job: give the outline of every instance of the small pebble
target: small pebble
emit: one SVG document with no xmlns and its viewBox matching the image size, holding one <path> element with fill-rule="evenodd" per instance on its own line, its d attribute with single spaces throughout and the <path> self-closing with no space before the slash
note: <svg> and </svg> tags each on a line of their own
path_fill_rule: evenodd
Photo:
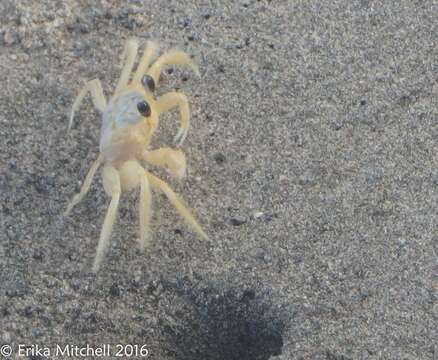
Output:
<svg viewBox="0 0 438 360">
<path fill-rule="evenodd" d="M 3 37 L 4 43 L 8 46 L 10 46 L 18 43 L 19 41 L 19 37 L 17 32 L 13 30 L 6 30 Z"/>
<path fill-rule="evenodd" d="M 231 225 L 235 226 L 239 226 L 245 223 L 246 223 L 246 219 L 245 219 L 242 217 L 234 217 L 230 219 L 230 221 Z"/>
<path fill-rule="evenodd" d="M 110 295 L 113 296 L 120 296 L 120 290 L 117 284 L 113 283 L 115 284 L 112 284 L 109 290 Z"/>
<path fill-rule="evenodd" d="M 256 219 L 257 219 L 263 216 L 265 214 L 262 212 L 256 212 L 253 214 L 253 218 Z"/>
<path fill-rule="evenodd" d="M 4 332 L 2 336 L 2 339 L 4 343 L 8 343 L 11 342 L 11 336 L 9 332 Z"/>
<path fill-rule="evenodd" d="M 24 316 L 29 318 L 32 317 L 33 313 L 33 310 L 31 306 L 28 306 L 24 309 L 23 314 Z"/>
<path fill-rule="evenodd" d="M 221 153 L 216 153 L 214 156 L 214 160 L 219 164 L 223 164 L 225 161 L 226 160 L 225 155 L 224 155 Z"/>
</svg>

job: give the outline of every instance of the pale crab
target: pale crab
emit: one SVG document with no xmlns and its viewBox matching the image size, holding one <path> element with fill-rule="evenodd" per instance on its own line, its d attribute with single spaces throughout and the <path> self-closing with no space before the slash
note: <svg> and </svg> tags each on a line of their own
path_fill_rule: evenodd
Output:
<svg viewBox="0 0 438 360">
<path fill-rule="evenodd" d="M 133 70 L 138 49 L 138 41 L 132 38 L 126 42 L 123 56 L 124 67 L 114 93 L 107 104 L 100 81 L 97 79 L 87 82 L 73 103 L 68 130 L 72 125 L 74 116 L 85 96 L 90 92 L 94 106 L 102 113 L 102 120 L 100 140 L 100 153 L 87 174 L 79 193 L 75 195 L 64 213 L 67 216 L 75 205 L 81 201 L 88 191 L 97 170 L 103 164 L 102 176 L 104 189 L 111 199 L 100 235 L 92 271 L 97 272 L 109 245 L 109 241 L 116 216 L 121 192 L 140 187 L 139 215 L 140 219 L 140 234 L 139 241 L 140 249 L 144 250 L 150 241 L 150 223 L 152 207 L 152 199 L 151 188 L 161 190 L 193 230 L 204 239 L 208 237 L 190 212 L 169 185 L 143 168 L 142 162 L 157 166 L 166 167 L 172 177 L 181 179 L 186 173 L 186 160 L 182 150 L 166 147 L 153 150 L 148 149 L 152 135 L 157 128 L 160 114 L 175 107 L 179 108 L 181 124 L 175 140 L 178 147 L 182 144 L 188 132 L 190 115 L 188 100 L 181 92 L 170 92 L 156 99 L 153 93 L 163 68 L 170 65 L 186 65 L 199 75 L 198 68 L 186 53 L 172 49 L 156 59 L 158 50 L 156 43 L 149 41 L 135 71 Z"/>
</svg>

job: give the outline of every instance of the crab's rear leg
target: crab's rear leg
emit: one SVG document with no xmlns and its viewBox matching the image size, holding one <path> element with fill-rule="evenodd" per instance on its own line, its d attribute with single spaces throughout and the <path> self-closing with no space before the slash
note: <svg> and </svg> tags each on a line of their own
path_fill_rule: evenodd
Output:
<svg viewBox="0 0 438 360">
<path fill-rule="evenodd" d="M 145 171 L 144 171 L 140 179 L 140 202 L 139 206 L 140 226 L 140 250 L 144 250 L 150 242 L 150 224 L 152 209 L 152 196 L 149 181 Z"/>
<path fill-rule="evenodd" d="M 103 183 L 106 193 L 111 196 L 111 201 L 106 214 L 99 241 L 93 266 L 93 272 L 97 272 L 104 256 L 108 248 L 114 222 L 116 218 L 117 212 L 121 191 L 120 177 L 118 172 L 113 166 L 105 166 L 102 173 L 103 179 Z"/>
<path fill-rule="evenodd" d="M 93 163 L 90 169 L 87 174 L 85 179 L 82 185 L 79 193 L 75 195 L 67 207 L 66 211 L 64 212 L 64 216 L 68 216 L 74 206 L 78 204 L 84 197 L 87 193 L 89 189 L 95 174 L 97 170 L 104 160 L 100 154 L 99 156 Z"/>
<path fill-rule="evenodd" d="M 152 187 L 160 190 L 166 195 L 169 200 L 179 213 L 193 230 L 200 236 L 205 239 L 208 239 L 208 237 L 194 217 L 183 203 L 169 186 L 169 185 L 157 177 L 147 172 L 147 176 L 149 180 Z"/>
<path fill-rule="evenodd" d="M 93 79 L 95 80 L 88 81 L 85 85 L 81 90 L 75 100 L 73 104 L 70 116 L 68 128 L 68 133 L 72 126 L 75 113 L 78 109 L 88 92 L 92 93 L 91 94 L 93 103 L 95 107 L 101 112 L 103 112 L 106 106 L 106 100 L 103 91 L 101 83 L 98 79 Z"/>
<path fill-rule="evenodd" d="M 187 98 L 184 94 L 177 92 L 170 92 L 158 98 L 156 104 L 158 113 L 163 113 L 170 110 L 175 107 L 178 107 L 180 112 L 181 124 L 179 129 L 174 139 L 177 146 L 181 146 L 185 139 L 187 135 L 189 129 L 190 123 L 190 115 L 189 104 Z"/>
<path fill-rule="evenodd" d="M 138 49 L 138 42 L 134 39 L 129 39 L 126 43 L 122 56 L 124 64 L 120 77 L 115 90 L 115 95 L 119 92 L 125 87 L 127 86 L 135 61 Z"/>
<path fill-rule="evenodd" d="M 147 74 L 151 76 L 154 80 L 155 84 L 158 84 L 159 79 L 162 71 L 164 67 L 171 65 L 186 65 L 194 71 L 197 76 L 200 76 L 199 70 L 197 65 L 193 62 L 189 55 L 181 51 L 175 50 L 170 50 L 159 57 L 149 69 L 148 68 Z"/>
</svg>

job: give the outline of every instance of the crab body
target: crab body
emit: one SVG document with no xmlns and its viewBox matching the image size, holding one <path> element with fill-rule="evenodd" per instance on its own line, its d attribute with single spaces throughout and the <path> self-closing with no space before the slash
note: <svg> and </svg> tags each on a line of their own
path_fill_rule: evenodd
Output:
<svg viewBox="0 0 438 360">
<path fill-rule="evenodd" d="M 140 158 L 149 145 L 153 134 L 158 126 L 158 115 L 155 109 L 155 102 L 150 94 L 139 87 L 132 89 L 128 89 L 127 91 L 115 96 L 106 107 L 103 113 L 100 140 L 100 152 L 103 156 L 105 161 L 117 167 L 125 161 Z M 147 118 L 140 115 L 137 108 L 137 104 L 141 103 L 144 99 L 149 105 L 152 113 Z"/>
<path fill-rule="evenodd" d="M 159 115 L 175 107 L 179 107 L 181 126 L 175 138 L 178 147 L 182 144 L 188 132 L 190 115 L 187 98 L 180 92 L 170 92 L 158 98 L 154 96 L 155 85 L 158 83 L 161 72 L 165 66 L 176 64 L 186 65 L 199 74 L 196 66 L 187 54 L 172 49 L 155 60 L 157 47 L 153 42 L 149 42 L 131 79 L 131 74 L 138 48 L 137 40 L 129 40 L 126 44 L 124 53 L 125 63 L 114 94 L 107 104 L 100 81 L 96 79 L 86 83 L 73 104 L 69 125 L 70 130 L 75 112 L 88 92 L 91 93 L 94 105 L 102 114 L 102 120 L 99 149 L 101 154 L 92 165 L 79 192 L 68 205 L 65 215 L 69 214 L 72 209 L 87 193 L 98 168 L 103 165 L 102 175 L 104 190 L 111 198 L 100 236 L 92 271 L 97 271 L 108 247 L 113 225 L 116 218 L 120 195 L 124 191 L 140 188 L 139 216 L 140 220 L 140 235 L 139 240 L 140 248 L 144 249 L 150 242 L 150 221 L 152 210 L 152 202 L 151 189 L 155 189 L 163 192 L 192 229 L 204 238 L 208 237 L 193 216 L 179 198 L 167 184 L 144 168 L 141 163 L 166 167 L 171 176 L 180 179 L 185 175 L 186 163 L 185 155 L 180 149 L 164 148 L 153 150 L 148 149 L 152 137 L 159 125 Z"/>
</svg>

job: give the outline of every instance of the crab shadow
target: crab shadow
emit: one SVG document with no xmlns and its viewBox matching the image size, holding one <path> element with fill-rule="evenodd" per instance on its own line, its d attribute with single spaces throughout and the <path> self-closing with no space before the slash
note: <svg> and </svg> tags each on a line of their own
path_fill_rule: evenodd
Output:
<svg viewBox="0 0 438 360">
<path fill-rule="evenodd" d="M 164 300 L 161 304 L 163 310 L 159 325 L 164 339 L 163 345 L 168 354 L 182 360 L 195 360 L 199 359 L 214 360 L 251 360 L 268 360 L 271 356 L 282 354 L 283 336 L 287 321 L 287 312 L 272 303 L 270 294 L 260 289 L 247 288 L 243 289 L 235 288 L 227 289 L 220 285 L 212 286 L 194 286 L 189 281 L 164 282 Z"/>
</svg>

